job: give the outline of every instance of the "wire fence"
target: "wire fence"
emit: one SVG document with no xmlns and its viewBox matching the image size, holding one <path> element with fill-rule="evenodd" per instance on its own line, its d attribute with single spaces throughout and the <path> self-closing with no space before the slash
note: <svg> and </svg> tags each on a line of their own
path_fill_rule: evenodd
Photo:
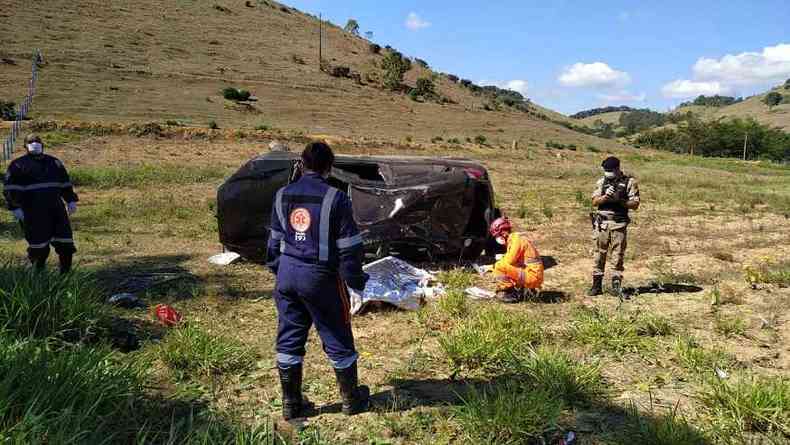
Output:
<svg viewBox="0 0 790 445">
<path fill-rule="evenodd" d="M 15 119 L 13 122 L 10 133 L 3 144 L 2 159 L 3 162 L 10 160 L 13 155 L 16 140 L 19 135 L 23 120 L 27 117 L 32 105 L 36 90 L 36 85 L 38 77 L 39 65 L 44 61 L 40 50 L 36 50 L 33 56 L 32 63 L 31 75 L 28 86 L 28 93 L 24 100 L 20 105 L 18 110 L 15 114 Z"/>
</svg>

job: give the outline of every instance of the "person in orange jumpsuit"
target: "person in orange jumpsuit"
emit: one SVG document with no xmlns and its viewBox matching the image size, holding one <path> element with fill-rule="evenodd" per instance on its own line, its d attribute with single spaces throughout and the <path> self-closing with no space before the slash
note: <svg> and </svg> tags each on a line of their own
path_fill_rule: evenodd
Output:
<svg viewBox="0 0 790 445">
<path fill-rule="evenodd" d="M 503 258 L 498 261 L 493 265 L 492 272 L 498 281 L 497 298 L 504 303 L 516 303 L 523 299 L 525 291 L 534 291 L 541 288 L 544 278 L 544 267 L 539 253 L 531 241 L 521 234 L 514 233 L 511 221 L 506 217 L 500 217 L 490 225 L 490 232 L 498 244 L 506 246 L 507 250 Z"/>
</svg>

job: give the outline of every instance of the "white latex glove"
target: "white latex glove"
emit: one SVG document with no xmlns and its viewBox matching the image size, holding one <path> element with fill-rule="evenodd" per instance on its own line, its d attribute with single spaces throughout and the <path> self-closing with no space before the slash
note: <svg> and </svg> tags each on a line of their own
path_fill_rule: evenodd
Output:
<svg viewBox="0 0 790 445">
<path fill-rule="evenodd" d="M 18 221 L 24 221 L 24 213 L 22 209 L 16 209 L 12 211 L 14 218 Z"/>
<path fill-rule="evenodd" d="M 606 196 L 611 198 L 615 194 L 616 190 L 617 189 L 613 186 L 610 186 L 606 189 L 605 194 Z"/>
<path fill-rule="evenodd" d="M 75 202 L 70 202 L 68 203 L 67 204 L 67 209 L 69 214 L 71 215 L 77 212 L 77 203 Z"/>
</svg>

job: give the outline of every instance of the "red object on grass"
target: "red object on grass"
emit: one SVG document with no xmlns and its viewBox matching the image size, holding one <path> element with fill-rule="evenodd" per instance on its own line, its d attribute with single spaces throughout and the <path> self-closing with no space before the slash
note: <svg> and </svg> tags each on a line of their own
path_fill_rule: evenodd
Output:
<svg viewBox="0 0 790 445">
<path fill-rule="evenodd" d="M 174 326 L 180 322 L 182 318 L 181 314 L 171 307 L 163 304 L 160 304 L 155 307 L 155 314 L 159 321 L 166 326 Z"/>
</svg>

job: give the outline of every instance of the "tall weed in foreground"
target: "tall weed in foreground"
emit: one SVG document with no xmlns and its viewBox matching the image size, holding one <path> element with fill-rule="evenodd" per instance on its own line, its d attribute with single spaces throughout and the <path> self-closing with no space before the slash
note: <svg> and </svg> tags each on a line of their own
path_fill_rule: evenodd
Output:
<svg viewBox="0 0 790 445">
<path fill-rule="evenodd" d="M 468 443 L 491 444 L 535 444 L 544 443 L 545 438 L 557 429 L 557 424 L 563 409 L 563 404 L 561 400 L 545 390 L 528 389 L 516 382 L 511 382 L 501 385 L 495 385 L 472 389 L 464 398 L 461 405 L 453 409 L 455 417 L 462 427 L 462 434 L 466 436 L 463 442 Z"/>
<path fill-rule="evenodd" d="M 699 399 L 709 413 L 719 433 L 724 436 L 744 437 L 744 433 L 762 433 L 772 437 L 782 437 L 786 441 L 790 441 L 790 380 L 786 377 L 752 377 L 743 378 L 732 382 L 713 380 L 709 381 L 705 389 L 698 395 Z"/>
<path fill-rule="evenodd" d="M 13 443 L 114 443 L 115 438 L 134 415 L 143 391 L 144 376 L 143 365 L 120 361 L 109 349 L 78 346 L 56 351 L 43 342 L 35 340 L 16 340 L 0 336 L 0 437 L 7 438 Z"/>
<path fill-rule="evenodd" d="M 93 276 L 78 271 L 64 276 L 45 272 L 34 273 L 28 267 L 15 263 L 0 264 L 0 330 L 4 330 L 17 337 L 32 337 L 43 338 L 55 336 L 66 336 L 70 338 L 81 338 L 90 332 L 104 316 L 105 311 L 101 303 L 101 296 Z"/>
<path fill-rule="evenodd" d="M 672 331 L 670 322 L 662 317 L 650 315 L 639 314 L 628 316 L 617 314 L 610 314 L 602 310 L 582 308 L 576 311 L 567 335 L 576 342 L 589 345 L 598 350 L 605 350 L 620 353 L 634 352 L 638 353 L 653 346 L 648 340 L 652 337 L 667 335 Z"/>
<path fill-rule="evenodd" d="M 678 362 L 680 366 L 696 374 L 713 373 L 717 368 L 724 370 L 734 367 L 738 364 L 737 360 L 732 354 L 720 349 L 711 349 L 703 348 L 694 337 L 683 337 L 677 339 L 674 346 L 674 351 Z"/>
</svg>

